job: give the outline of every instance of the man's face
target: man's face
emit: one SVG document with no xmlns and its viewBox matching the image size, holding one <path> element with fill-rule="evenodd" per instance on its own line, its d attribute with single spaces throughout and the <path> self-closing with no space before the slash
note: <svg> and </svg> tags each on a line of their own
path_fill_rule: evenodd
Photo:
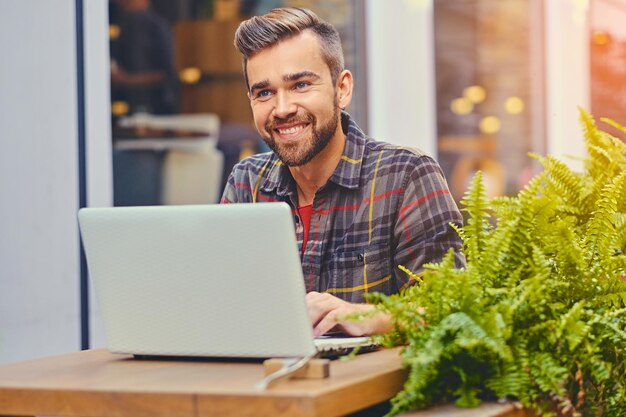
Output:
<svg viewBox="0 0 626 417">
<path fill-rule="evenodd" d="M 259 52 L 248 60 L 247 70 L 250 86 L 250 98 L 256 127 L 266 143 L 287 166 L 301 166 L 309 162 L 320 153 L 338 132 L 340 113 L 336 89 L 332 82 L 330 71 L 322 56 L 318 40 L 315 34 L 308 30 Z"/>
</svg>

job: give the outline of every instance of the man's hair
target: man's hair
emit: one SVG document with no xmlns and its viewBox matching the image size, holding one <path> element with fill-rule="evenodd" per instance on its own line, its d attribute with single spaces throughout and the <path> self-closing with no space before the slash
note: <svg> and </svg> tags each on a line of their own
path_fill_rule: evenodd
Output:
<svg viewBox="0 0 626 417">
<path fill-rule="evenodd" d="M 330 70 L 332 80 L 334 85 L 344 67 L 344 57 L 339 35 L 336 29 L 329 23 L 321 19 L 313 12 L 304 8 L 277 8 L 262 16 L 255 16 L 241 23 L 236 31 L 234 44 L 243 56 L 243 71 L 248 91 L 250 87 L 247 72 L 247 61 L 257 53 L 276 44 L 281 41 L 297 35 L 306 30 L 311 30 L 318 38 L 323 58 Z"/>
</svg>

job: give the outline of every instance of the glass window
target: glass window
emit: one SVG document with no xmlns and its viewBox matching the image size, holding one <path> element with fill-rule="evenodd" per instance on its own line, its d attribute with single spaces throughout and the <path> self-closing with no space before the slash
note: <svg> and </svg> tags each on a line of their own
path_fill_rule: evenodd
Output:
<svg viewBox="0 0 626 417">
<path fill-rule="evenodd" d="M 525 184 L 533 172 L 533 161 L 526 155 L 529 151 L 544 153 L 546 149 L 543 118 L 543 69 L 541 29 L 542 15 L 538 2 L 525 0 L 458 0 L 452 1 L 434 0 L 436 85 L 438 145 L 439 158 L 455 198 L 460 199 L 474 173 L 479 169 L 483 172 L 489 195 L 512 194 Z"/>
<path fill-rule="evenodd" d="M 591 97 L 591 111 L 597 117 L 608 117 L 623 125 L 626 124 L 626 25 L 626 0 L 594 0 L 590 5 L 590 75 Z M 603 125 L 610 133 L 625 140 L 626 135 L 622 132 L 607 125 Z"/>
<path fill-rule="evenodd" d="M 348 110 L 360 124 L 367 126 L 367 115 L 363 2 L 359 0 L 151 0 L 109 0 L 110 23 L 112 120 L 114 141 L 114 205 L 137 205 L 211 203 L 217 201 L 233 165 L 243 157 L 266 149 L 253 124 L 252 115 L 241 71 L 241 57 L 233 45 L 234 34 L 240 22 L 249 15 L 266 13 L 274 7 L 296 6 L 309 8 L 336 26 L 342 37 L 347 66 L 355 75 L 356 86 L 352 104 Z"/>
</svg>

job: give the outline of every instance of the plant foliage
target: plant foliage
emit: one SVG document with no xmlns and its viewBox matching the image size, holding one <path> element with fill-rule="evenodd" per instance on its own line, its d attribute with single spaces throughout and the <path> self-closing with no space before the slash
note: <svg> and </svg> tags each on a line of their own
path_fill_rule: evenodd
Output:
<svg viewBox="0 0 626 417">
<path fill-rule="evenodd" d="M 532 155 L 545 167 L 514 197 L 487 198 L 480 172 L 475 176 L 462 202 L 469 219 L 458 231 L 463 240 L 467 264 L 464 269 L 455 269 L 452 254 L 448 254 L 441 263 L 428 265 L 424 276 L 411 275 L 418 283 L 397 295 L 372 294 L 369 299 L 394 318 L 395 330 L 379 338 L 387 346 L 402 345 L 403 362 L 409 372 L 404 388 L 392 401 L 392 414 L 442 402 L 454 401 L 458 406 L 475 406 L 485 399 L 515 399 L 540 415 L 605 416 L 624 416 L 626 410 L 626 145 L 618 139 L 599 129 L 591 116 L 580 110 L 588 155 L 584 161 L 584 173 L 575 172 L 553 157 Z M 602 120 L 623 130 L 614 121 Z"/>
</svg>

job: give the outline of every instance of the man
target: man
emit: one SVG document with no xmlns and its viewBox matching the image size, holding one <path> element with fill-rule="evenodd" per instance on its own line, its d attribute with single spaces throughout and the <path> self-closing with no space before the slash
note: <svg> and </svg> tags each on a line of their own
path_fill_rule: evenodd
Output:
<svg viewBox="0 0 626 417">
<path fill-rule="evenodd" d="M 366 137 L 349 115 L 343 111 L 351 102 L 353 83 L 352 73 L 345 69 L 339 35 L 333 27 L 307 9 L 283 8 L 242 22 L 235 36 L 235 44 L 243 55 L 243 67 L 256 128 L 273 152 L 252 156 L 235 165 L 222 198 L 222 203 L 285 201 L 292 207 L 307 290 L 307 303 L 316 336 L 336 329 L 352 335 L 369 335 L 389 330 L 389 318 L 381 314 L 359 321 L 345 320 L 346 315 L 372 310 L 374 306 L 363 303 L 363 294 L 370 292 L 396 293 L 412 283 L 398 264 L 418 273 L 425 263 L 439 261 L 450 248 L 456 250 L 459 267 L 463 262 L 460 240 L 448 223 L 462 221 L 438 164 L 419 151 L 374 141 Z"/>
<path fill-rule="evenodd" d="M 166 20 L 161 17 L 150 8 L 150 0 L 116 0 L 124 13 L 119 37 L 112 45 L 113 61 L 111 67 L 112 94 L 115 99 L 128 101 L 130 113 L 141 112 L 146 112 L 154 114 L 174 114 L 177 110 L 177 79 L 174 67 L 173 44 L 170 28 Z"/>
</svg>

